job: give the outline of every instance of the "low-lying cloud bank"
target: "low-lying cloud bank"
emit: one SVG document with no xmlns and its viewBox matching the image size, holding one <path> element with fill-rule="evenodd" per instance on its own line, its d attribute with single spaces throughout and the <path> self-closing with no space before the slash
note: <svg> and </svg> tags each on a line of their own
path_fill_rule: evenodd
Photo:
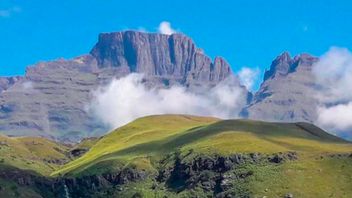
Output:
<svg viewBox="0 0 352 198">
<path fill-rule="evenodd" d="M 352 132 L 352 54 L 348 49 L 332 47 L 326 54 L 325 53 L 314 66 L 313 71 L 315 75 L 317 82 L 321 87 L 318 97 L 319 102 L 317 124 L 327 129 L 333 130 L 333 131 L 351 134 Z"/>
<path fill-rule="evenodd" d="M 237 117 L 239 112 L 246 101 L 246 96 L 243 90 L 234 79 L 230 78 L 220 83 L 220 84 L 208 91 L 203 93 L 197 93 L 189 92 L 185 87 L 175 86 L 169 88 L 157 89 L 148 89 L 143 82 L 144 75 L 140 74 L 134 73 L 125 77 L 114 80 L 106 87 L 102 88 L 95 92 L 95 99 L 90 108 L 101 120 L 112 128 L 121 126 L 137 118 L 149 115 L 162 114 L 187 114 L 219 117 L 224 118 L 233 118 Z"/>
</svg>

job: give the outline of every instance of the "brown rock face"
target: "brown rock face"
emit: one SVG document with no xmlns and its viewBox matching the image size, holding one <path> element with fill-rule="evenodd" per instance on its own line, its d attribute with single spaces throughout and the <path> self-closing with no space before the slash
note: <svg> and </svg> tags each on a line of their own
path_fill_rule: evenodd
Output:
<svg viewBox="0 0 352 198">
<path fill-rule="evenodd" d="M 51 137 L 55 139 L 73 141 L 86 137 L 102 134 L 107 131 L 106 127 L 97 121 L 92 114 L 85 110 L 92 98 L 91 92 L 115 78 L 120 78 L 132 72 L 145 73 L 145 82 L 148 87 L 165 87 L 176 85 L 184 86 L 191 90 L 201 90 L 214 86 L 232 74 L 228 64 L 223 58 L 217 58 L 213 61 L 197 48 L 191 39 L 181 34 L 165 35 L 128 31 L 114 33 L 104 33 L 99 36 L 99 40 L 89 55 L 80 56 L 70 60 L 58 60 L 47 62 L 43 62 L 27 68 L 25 76 L 18 79 L 13 78 L 0 79 L 0 131 L 9 135 L 31 135 Z"/>
</svg>

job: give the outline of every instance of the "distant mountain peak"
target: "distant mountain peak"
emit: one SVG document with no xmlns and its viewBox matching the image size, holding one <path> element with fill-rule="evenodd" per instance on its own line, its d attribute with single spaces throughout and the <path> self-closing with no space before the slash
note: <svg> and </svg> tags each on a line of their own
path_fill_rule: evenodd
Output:
<svg viewBox="0 0 352 198">
<path fill-rule="evenodd" d="M 264 75 L 264 81 L 265 81 L 276 76 L 277 75 L 285 75 L 288 73 L 290 66 L 292 62 L 292 59 L 289 53 L 287 52 L 283 52 L 283 53 L 276 57 L 272 63 L 269 70 L 266 71 Z"/>
<path fill-rule="evenodd" d="M 278 56 L 276 58 L 274 61 L 285 62 L 291 61 L 292 59 L 290 53 L 287 51 L 285 51 Z"/>
<path fill-rule="evenodd" d="M 292 58 L 287 52 L 285 52 L 275 58 L 271 65 L 269 70 L 265 72 L 264 80 L 258 92 L 257 91 L 250 105 L 246 107 L 243 114 L 253 119 L 276 121 L 304 121 L 313 122 L 316 118 L 316 107 L 317 101 L 315 97 L 316 93 L 314 75 L 312 71 L 315 62 L 318 61 L 318 58 L 306 53 L 304 53 L 297 55 Z"/>
<path fill-rule="evenodd" d="M 170 35 L 154 33 L 149 33 L 134 31 L 122 31 L 124 32 L 105 33 L 99 34 L 99 40 L 90 53 L 96 59 L 99 68 L 118 68 L 122 67 L 126 68 L 131 72 L 135 72 L 142 73 L 148 76 L 173 76 L 176 78 L 182 78 L 186 81 L 196 81 L 216 83 L 228 77 L 231 73 L 230 65 L 222 58 L 217 57 L 213 62 L 210 57 L 205 55 L 202 49 L 198 48 L 192 39 L 183 34 L 178 33 Z"/>
<path fill-rule="evenodd" d="M 25 76 L 18 82 L 5 78 L 0 78 L 0 113 L 1 121 L 0 130 L 7 134 L 20 135 L 28 134 L 56 138 L 66 142 L 75 141 L 86 136 L 80 131 L 88 131 L 92 134 L 101 134 L 107 130 L 105 125 L 101 123 L 92 115 L 86 109 L 87 104 L 91 104 L 92 96 L 91 92 L 99 87 L 104 86 L 112 80 L 121 78 L 133 72 L 144 74 L 143 82 L 147 88 L 165 88 L 175 86 L 182 86 L 191 92 L 201 92 L 217 85 L 222 81 L 231 76 L 236 77 L 232 73 L 230 66 L 224 58 L 217 57 L 213 60 L 204 53 L 202 49 L 197 47 L 191 38 L 179 33 L 171 35 L 133 31 L 122 31 L 124 32 L 100 33 L 98 41 L 89 54 L 81 56 L 68 60 L 61 59 L 39 63 L 27 68 Z M 245 96 L 250 95 L 245 87 L 241 88 Z M 240 84 L 238 79 L 234 83 Z"/>
<path fill-rule="evenodd" d="M 303 53 L 295 56 L 292 58 L 289 53 L 289 52 L 286 51 L 281 54 L 275 58 L 271 65 L 269 70 L 265 71 L 264 77 L 264 81 L 265 81 L 272 78 L 281 76 L 285 76 L 292 72 L 296 71 L 297 67 L 304 68 L 310 70 L 311 70 L 313 63 L 317 61 L 319 59 L 307 53 Z"/>
</svg>

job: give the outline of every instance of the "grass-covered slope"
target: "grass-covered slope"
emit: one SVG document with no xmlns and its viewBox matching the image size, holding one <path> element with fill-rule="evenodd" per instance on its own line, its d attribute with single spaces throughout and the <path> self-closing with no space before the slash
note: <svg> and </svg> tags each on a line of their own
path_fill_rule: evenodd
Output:
<svg viewBox="0 0 352 198">
<path fill-rule="evenodd" d="M 66 165 L 52 175 L 65 174 L 69 173 L 72 174 L 78 173 L 98 163 L 103 161 L 116 159 L 129 161 L 141 157 L 151 157 L 158 158 L 168 153 L 178 150 L 185 151 L 192 150 L 196 152 L 209 154 L 214 153 L 227 155 L 233 153 L 249 153 L 253 152 L 266 153 L 273 153 L 291 151 L 299 152 L 305 155 L 316 155 L 320 153 L 343 153 L 352 151 L 352 146 L 345 141 L 335 136 L 329 134 L 319 128 L 307 123 L 273 123 L 245 120 L 220 120 L 213 118 L 178 115 L 165 115 L 161 116 L 152 116 L 141 118 L 127 125 L 117 129 L 99 140 L 84 156 Z"/>
<path fill-rule="evenodd" d="M 33 171 L 39 173 L 43 175 L 48 175 L 57 168 L 70 160 L 68 158 L 66 154 L 69 148 L 65 146 L 47 139 L 38 137 L 11 137 L 0 135 L 0 166 L 7 167 L 13 167 L 24 170 L 28 170 Z"/>
<path fill-rule="evenodd" d="M 183 134 L 190 129 L 204 126 L 219 121 L 215 118 L 201 117 L 177 115 L 164 115 L 162 116 L 151 116 L 138 119 L 110 133 L 99 140 L 95 145 L 90 148 L 90 151 L 80 158 L 68 164 L 61 169 L 53 173 L 53 175 L 64 174 L 70 171 L 76 170 L 78 171 L 83 170 L 83 167 L 89 166 L 99 161 L 105 160 L 102 158 L 119 157 L 123 155 L 115 154 L 115 152 L 123 151 L 126 149 L 132 149 L 136 146 L 147 144 L 154 144 L 154 141 L 164 141 L 175 136 Z M 162 148 L 151 145 L 151 148 L 156 150 L 156 152 L 166 152 L 170 150 L 168 147 Z M 153 155 L 153 153 L 146 150 L 141 151 L 146 152 L 146 156 Z M 131 154 L 129 159 L 137 157 L 138 154 Z M 158 150 L 160 149 L 167 149 L 169 150 Z"/>
<path fill-rule="evenodd" d="M 21 185 L 13 191 L 10 183 L 6 183 L 10 191 L 3 192 L 23 192 L 30 193 L 36 192 L 45 197 L 49 196 L 54 197 L 67 193 L 71 197 L 229 197 L 283 197 L 287 194 L 292 194 L 296 197 L 352 197 L 352 146 L 349 142 L 332 135 L 313 125 L 305 123 L 274 123 L 246 120 L 220 120 L 215 118 L 178 115 L 161 115 L 141 118 L 115 130 L 100 138 L 87 139 L 70 149 L 50 141 L 42 144 L 33 143 L 33 139 L 3 137 L 12 146 L 6 148 L 14 149 L 17 158 L 24 160 L 20 162 L 11 158 L 11 152 L 1 152 L 8 153 L 5 162 L 9 165 L 24 169 L 30 169 L 45 173 L 54 168 L 43 160 L 53 156 L 64 159 L 63 153 L 74 151 L 78 154 L 74 160 L 60 167 L 53 172 L 47 182 L 52 188 L 38 186 L 35 181 L 32 188 L 24 189 L 25 185 Z M 33 167 L 26 163 L 30 159 L 35 159 Z"/>
</svg>

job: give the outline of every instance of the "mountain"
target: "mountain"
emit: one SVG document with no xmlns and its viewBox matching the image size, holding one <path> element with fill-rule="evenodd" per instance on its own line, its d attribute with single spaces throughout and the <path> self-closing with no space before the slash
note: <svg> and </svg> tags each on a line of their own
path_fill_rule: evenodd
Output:
<svg viewBox="0 0 352 198">
<path fill-rule="evenodd" d="M 210 88 L 216 86 L 227 78 L 235 79 L 236 86 L 241 87 L 243 96 L 248 100 L 242 102 L 240 107 L 241 111 L 240 116 L 244 118 L 268 121 L 296 122 L 300 121 L 313 123 L 317 120 L 318 90 L 321 85 L 317 84 L 312 70 L 314 65 L 319 59 L 308 54 L 302 54 L 292 57 L 286 51 L 274 59 L 269 69 L 265 73 L 264 78 L 259 90 L 253 94 L 240 84 L 239 79 L 232 72 L 228 63 L 222 57 L 216 57 L 213 61 L 198 48 L 190 38 L 182 34 L 175 34 L 169 35 L 131 31 L 107 33 L 100 34 L 98 41 L 88 55 L 84 55 L 68 60 L 60 59 L 48 62 L 42 62 L 27 68 L 25 76 L 0 78 L 0 130 L 3 134 L 20 136 L 24 135 L 41 136 L 66 142 L 76 142 L 80 139 L 104 134 L 108 129 L 105 125 L 98 121 L 94 115 L 87 111 L 87 107 L 92 101 L 94 91 L 114 80 L 135 72 L 144 74 L 143 83 L 150 88 L 170 87 L 174 85 L 179 85 L 185 87 L 190 91 L 204 93 Z"/>
<path fill-rule="evenodd" d="M 22 78 L 20 77 L 0 77 L 0 93 L 9 88 L 10 87 L 19 80 Z"/>
<path fill-rule="evenodd" d="M 194 91 L 205 90 L 216 85 L 229 76 L 236 78 L 232 73 L 229 65 L 223 58 L 217 57 L 213 61 L 200 50 L 191 39 L 181 34 L 168 35 L 130 31 L 113 33 L 103 33 L 99 35 L 99 40 L 88 55 L 79 56 L 70 60 L 60 59 L 48 62 L 41 62 L 27 68 L 25 76 L 18 78 L 2 78 L 0 86 L 0 131 L 5 134 L 18 136 L 27 135 L 48 137 L 64 141 L 76 141 L 85 137 L 98 136 L 108 131 L 106 126 L 99 122 L 86 110 L 92 99 L 92 92 L 116 78 L 120 78 L 133 72 L 142 73 L 146 76 L 144 82 L 148 87 L 168 87 L 174 85 L 180 85 Z M 249 95 L 247 90 L 242 86 L 243 91 Z M 237 80 L 238 86 L 240 86 L 238 78 Z"/>
<path fill-rule="evenodd" d="M 98 139 L 87 139 L 77 146 L 90 149 L 84 155 L 58 168 L 50 176 L 43 176 L 21 169 L 0 165 L 0 196 L 9 197 L 29 197 L 68 197 L 72 198 L 87 197 L 245 197 L 350 197 L 352 193 L 351 185 L 352 169 L 352 144 L 344 140 L 334 136 L 311 124 L 299 122 L 295 123 L 278 123 L 248 120 L 221 120 L 216 118 L 185 115 L 161 115 L 140 118 Z"/>
<path fill-rule="evenodd" d="M 297 121 L 314 122 L 316 119 L 316 108 L 318 104 L 317 95 L 317 89 L 318 85 L 312 72 L 313 66 L 319 59 L 308 54 L 303 54 L 292 57 L 286 52 L 276 58 L 272 63 L 269 70 L 265 72 L 264 81 L 261 85 L 259 91 L 255 93 L 252 102 L 241 112 L 244 116 L 249 118 L 270 121 Z"/>
<path fill-rule="evenodd" d="M 148 76 L 154 76 L 162 80 L 167 84 L 180 84 L 188 86 L 204 86 L 204 84 L 216 85 L 220 81 L 231 75 L 231 70 L 229 64 L 223 59 L 219 57 L 215 58 L 214 62 L 204 54 L 202 50 L 196 47 L 193 41 L 189 38 L 181 34 L 163 35 L 165 34 L 154 34 L 130 31 L 125 32 L 111 33 L 100 34 L 98 42 L 92 50 L 91 54 L 96 60 L 99 68 L 124 68 L 130 72 L 135 72 L 142 73 Z"/>
</svg>

